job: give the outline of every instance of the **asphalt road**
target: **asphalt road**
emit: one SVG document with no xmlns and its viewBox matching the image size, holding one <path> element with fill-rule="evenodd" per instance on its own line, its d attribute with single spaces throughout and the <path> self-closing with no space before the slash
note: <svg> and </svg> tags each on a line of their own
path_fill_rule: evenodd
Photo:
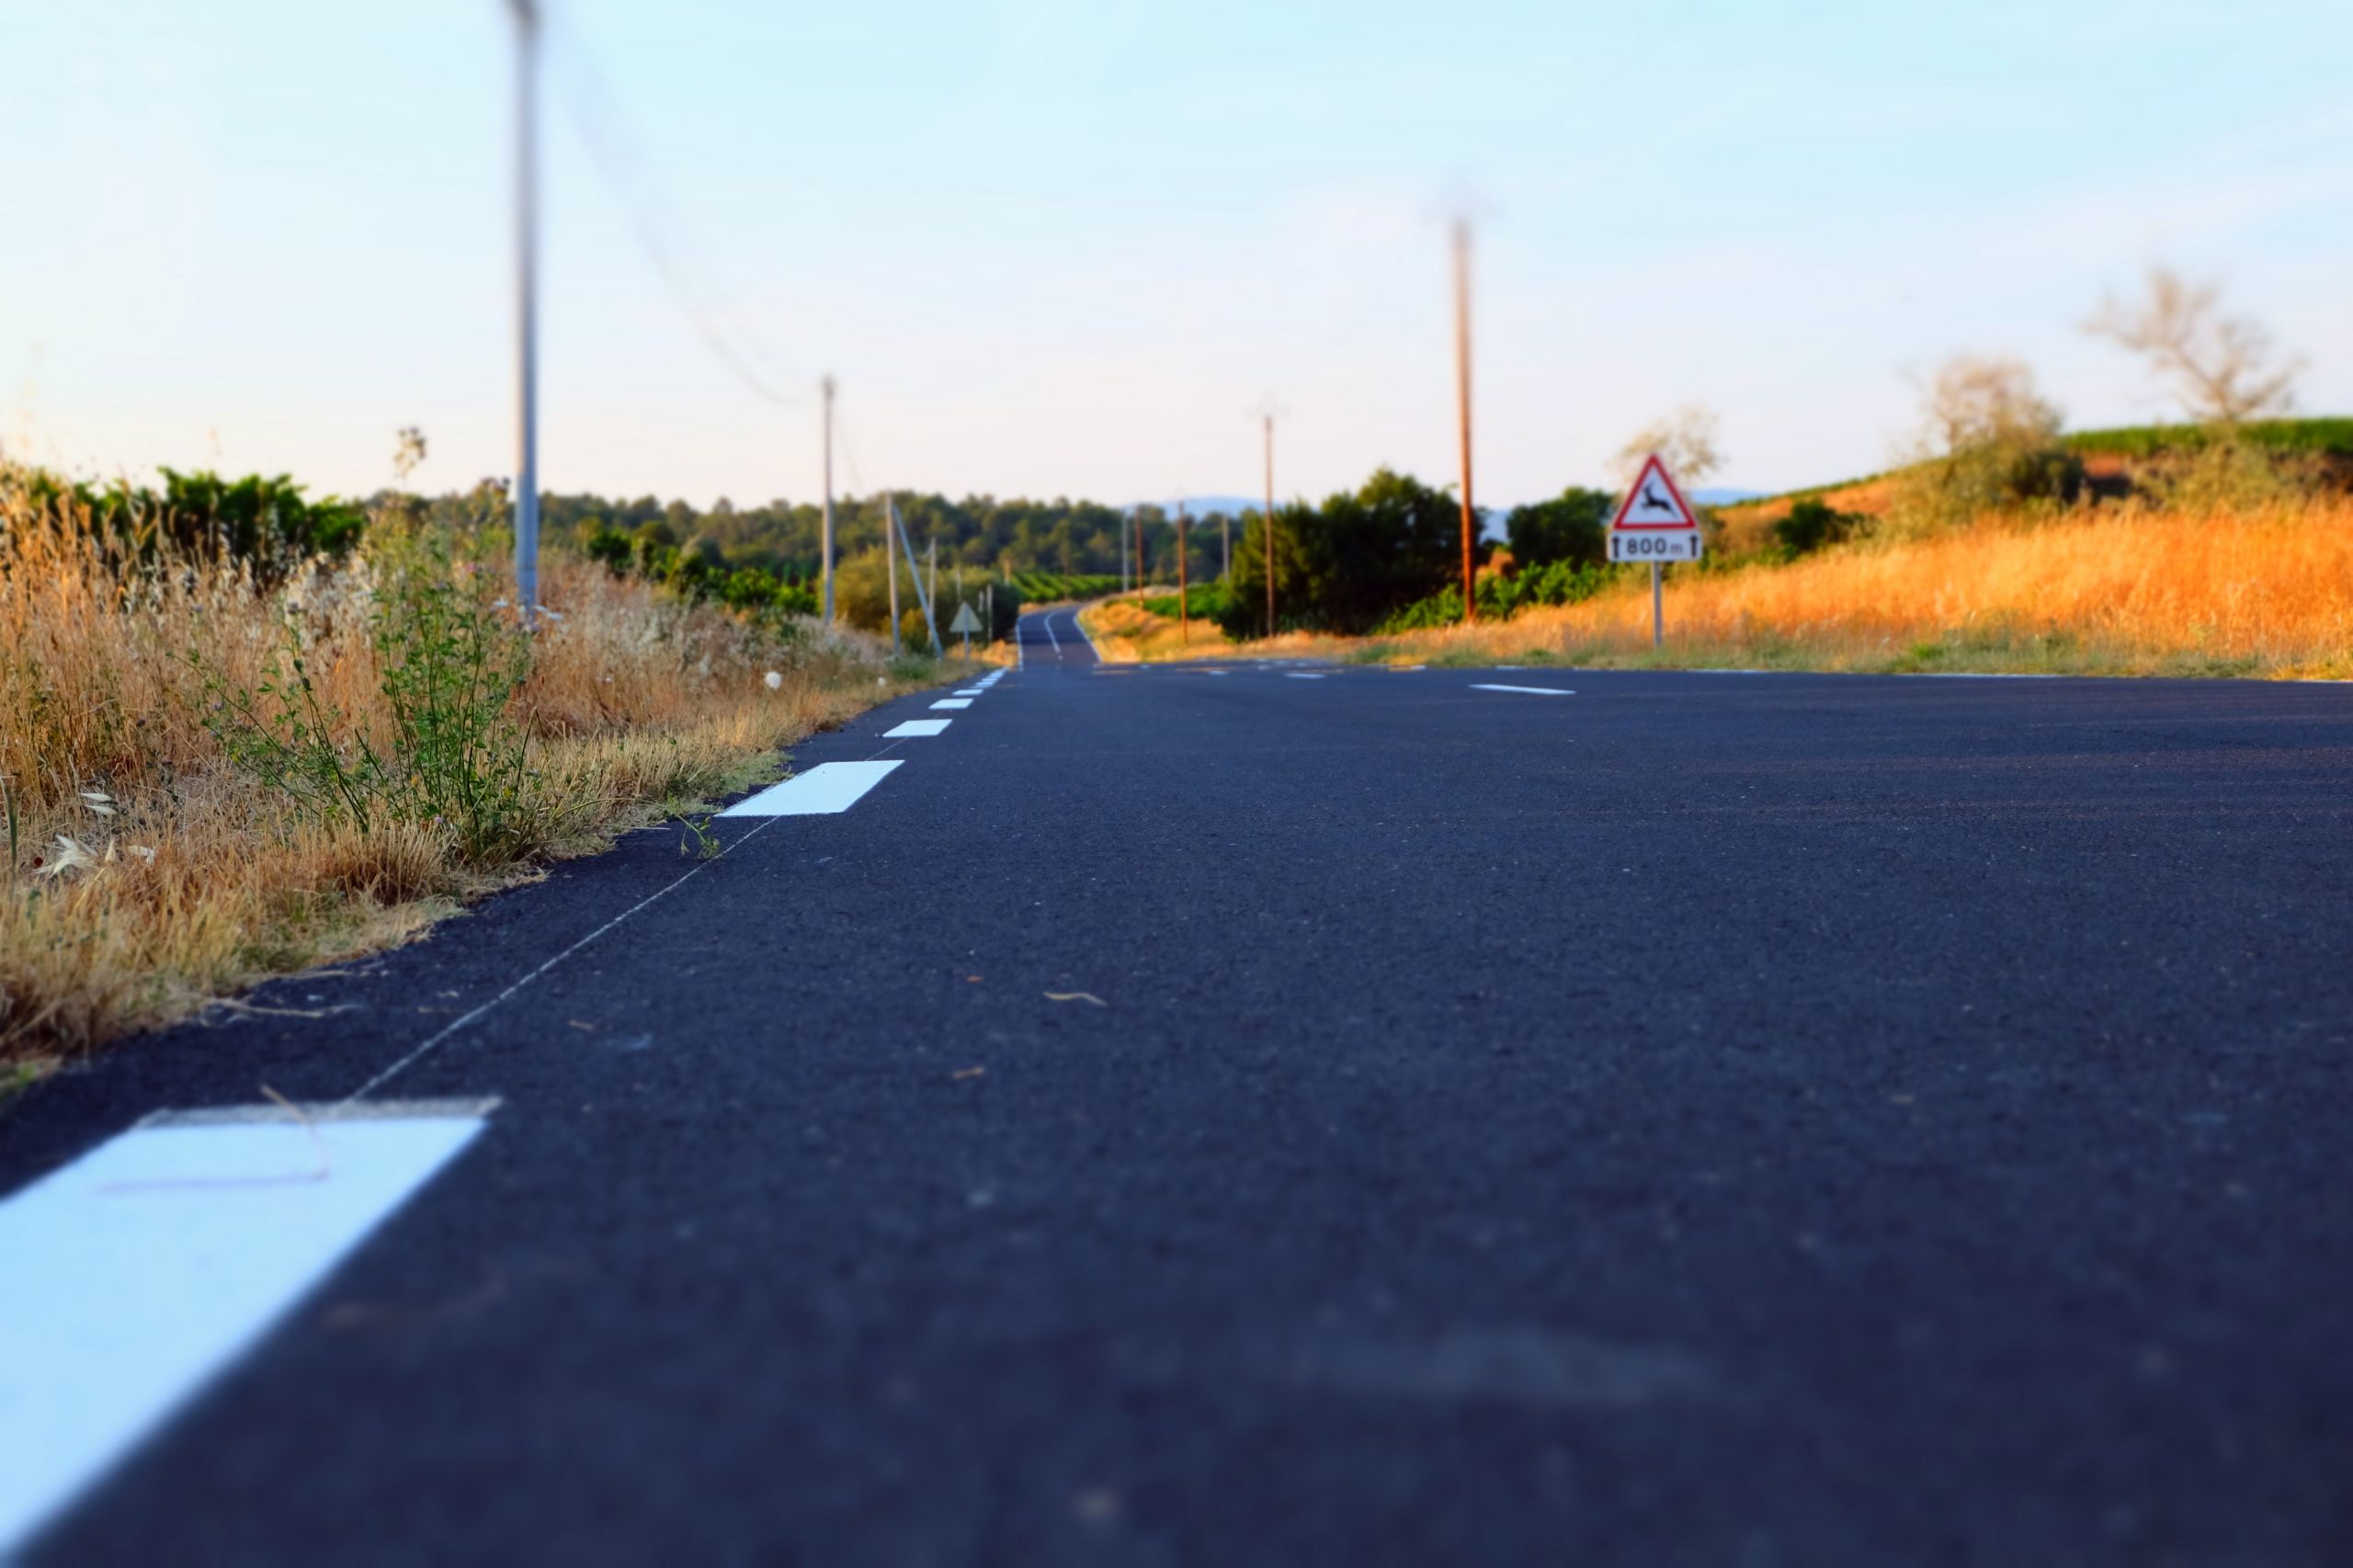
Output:
<svg viewBox="0 0 2353 1568">
<path fill-rule="evenodd" d="M 38 1540 L 34 1561 L 1064 1562 L 2330 1563 L 2353 1556 L 2353 687 L 1574 672 L 1098 666 L 1061 614 L 1023 623 L 1023 665 L 930 738 L 882 739 L 932 699 L 908 699 L 803 746 L 797 761 L 904 759 L 845 812 L 719 823 L 731 850 L 685 881 L 675 835 L 646 833 L 345 976 L 272 986 L 252 1012 L 133 1045 L 46 1086 L 0 1126 L 0 1191 L 51 1170 L 156 1108 L 300 1101 L 500 1096 L 483 1133 L 222 1376 Z M 451 1033 L 447 1027 L 599 929 L 602 933 Z"/>
</svg>

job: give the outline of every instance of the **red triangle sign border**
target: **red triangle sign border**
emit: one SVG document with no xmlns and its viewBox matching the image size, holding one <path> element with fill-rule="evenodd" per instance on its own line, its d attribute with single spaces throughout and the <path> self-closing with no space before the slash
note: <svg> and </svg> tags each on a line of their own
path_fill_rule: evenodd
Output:
<svg viewBox="0 0 2353 1568">
<path fill-rule="evenodd" d="M 1653 453 L 1646 460 L 1641 472 L 1629 490 L 1610 525 L 1610 531 L 1697 531 L 1699 525 L 1697 517 L 1658 456 Z M 1628 518 L 1636 500 L 1653 476 L 1664 483 L 1678 512 L 1678 520 L 1660 523 L 1630 522 Z"/>
</svg>

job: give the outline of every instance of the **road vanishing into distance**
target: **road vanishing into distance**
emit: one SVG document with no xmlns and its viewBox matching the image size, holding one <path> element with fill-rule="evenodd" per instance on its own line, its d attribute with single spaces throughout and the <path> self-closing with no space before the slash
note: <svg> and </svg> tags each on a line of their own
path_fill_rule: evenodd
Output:
<svg viewBox="0 0 2353 1568">
<path fill-rule="evenodd" d="M 50 1467 L 14 1501 L 29 1562 L 1067 1563 L 2344 1563 L 2353 1545 L 2353 688 L 2348 686 L 1264 665 L 1109 666 L 1061 610 L 1023 619 L 1021 666 L 984 684 L 902 699 L 799 748 L 796 778 L 713 822 L 723 857 L 682 859 L 677 828 L 639 834 L 378 959 L 290 981 L 49 1082 L 0 1123 L 0 1310 L 75 1285 L 35 1345 L 0 1343 L 1 1453 Z M 110 1226 L 104 1257 L 25 1253 L 43 1214 Z M 71 1443 L 28 1445 L 25 1410 L 74 1427 Z"/>
</svg>

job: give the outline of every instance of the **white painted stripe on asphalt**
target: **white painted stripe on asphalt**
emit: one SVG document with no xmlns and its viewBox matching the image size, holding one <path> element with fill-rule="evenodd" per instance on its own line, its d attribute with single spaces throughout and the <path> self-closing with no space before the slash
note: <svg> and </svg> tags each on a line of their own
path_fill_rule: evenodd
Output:
<svg viewBox="0 0 2353 1568">
<path fill-rule="evenodd" d="M 983 682 L 981 686 L 955 690 L 952 695 L 961 698 L 970 698 L 983 694 L 986 689 L 987 683 Z"/>
<path fill-rule="evenodd" d="M 885 732 L 884 738 L 904 738 L 936 736 L 949 728 L 952 721 L 945 719 L 933 720 L 909 720 Z"/>
<path fill-rule="evenodd" d="M 832 814 L 847 811 L 901 764 L 900 760 L 822 763 L 719 812 L 722 817 Z"/>
<path fill-rule="evenodd" d="M 1905 672 L 1921 678 L 1969 679 L 1984 680 L 2021 679 L 2030 680 L 2064 678 L 2058 675 L 2035 673 L 1953 672 Z"/>
<path fill-rule="evenodd" d="M 273 1106 L 243 1114 L 151 1118 L 0 1205 L 0 1561 L 11 1560 L 33 1532 L 245 1349 L 478 1133 L 490 1101 L 454 1107 L 411 1106 L 303 1111 L 303 1121 Z"/>
<path fill-rule="evenodd" d="M 972 703 L 972 699 L 953 697 L 934 701 L 928 705 L 930 709 L 937 710 L 949 710 L 969 709 Z"/>
<path fill-rule="evenodd" d="M 1553 696 L 1574 695 L 1573 690 L 1558 688 L 1546 688 L 1510 685 L 1473 683 L 1469 689 L 1512 693 Z"/>
<path fill-rule="evenodd" d="M 1325 677 L 1323 674 L 1310 673 L 1290 672 L 1286 678 L 1308 680 L 1319 680 Z"/>
<path fill-rule="evenodd" d="M 1041 616 L 1041 621 L 1049 634 L 1050 642 L 1059 656 L 1060 647 L 1059 641 L 1053 631 L 1051 614 Z"/>
<path fill-rule="evenodd" d="M 1099 663 L 1101 657 L 1099 647 L 1094 641 L 1091 635 L 1084 626 L 1077 612 L 1074 611 L 1072 617 L 1074 627 L 1086 641 L 1090 649 L 1096 655 Z"/>
</svg>

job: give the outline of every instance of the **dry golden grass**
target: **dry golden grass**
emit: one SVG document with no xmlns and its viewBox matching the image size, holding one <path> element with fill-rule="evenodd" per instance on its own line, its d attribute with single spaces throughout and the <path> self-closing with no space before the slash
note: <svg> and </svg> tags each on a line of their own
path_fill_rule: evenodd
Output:
<svg viewBox="0 0 2353 1568">
<path fill-rule="evenodd" d="M 1106 663 L 1150 662 L 1220 656 L 1238 646 L 1214 621 L 1194 617 L 1188 627 L 1146 610 L 1132 599 L 1112 599 L 1099 602 L 1080 612 L 1079 619 Z M 1262 651 L 1268 645 L 1255 642 L 1248 646 Z"/>
<path fill-rule="evenodd" d="M 1405 662 L 1684 665 L 1892 671 L 1927 669 L 2134 675 L 2239 675 L 2282 678 L 2353 676 L 2353 500 L 2336 496 L 2234 514 L 2197 516 L 2130 506 L 2105 507 L 2042 521 L 1992 517 L 1967 529 L 1910 542 L 1845 546 L 1788 565 L 1703 572 L 1670 567 L 1665 581 L 1666 648 L 1653 652 L 1647 581 L 1631 575 L 1622 587 L 1579 605 L 1529 610 L 1508 621 L 1368 639 L 1292 636 L 1222 650 L 1222 656 L 1316 655 Z M 1107 656 L 1165 657 L 1165 640 L 1147 637 Z"/>
<path fill-rule="evenodd" d="M 542 595 L 556 614 L 535 639 L 533 671 L 513 710 L 533 739 L 528 803 L 534 840 L 505 864 L 468 864 L 451 835 L 429 824 L 324 823 L 230 763 L 206 726 L 207 690 L 189 655 L 248 689 L 272 665 L 281 616 L 290 608 L 303 620 L 312 676 L 347 733 L 382 735 L 390 726 L 366 622 L 369 566 L 317 567 L 268 593 L 240 570 L 194 562 L 127 579 L 108 566 L 73 509 L 40 507 L 0 499 L 0 781 L 13 823 L 0 889 L 0 1068 L 68 1056 L 276 972 L 399 940 L 462 899 L 526 872 L 535 859 L 596 847 L 616 830 L 772 773 L 776 750 L 909 687 L 887 675 L 881 644 L 858 635 L 817 637 L 791 648 L 714 608 L 686 605 L 576 561 L 550 560 Z"/>
</svg>

